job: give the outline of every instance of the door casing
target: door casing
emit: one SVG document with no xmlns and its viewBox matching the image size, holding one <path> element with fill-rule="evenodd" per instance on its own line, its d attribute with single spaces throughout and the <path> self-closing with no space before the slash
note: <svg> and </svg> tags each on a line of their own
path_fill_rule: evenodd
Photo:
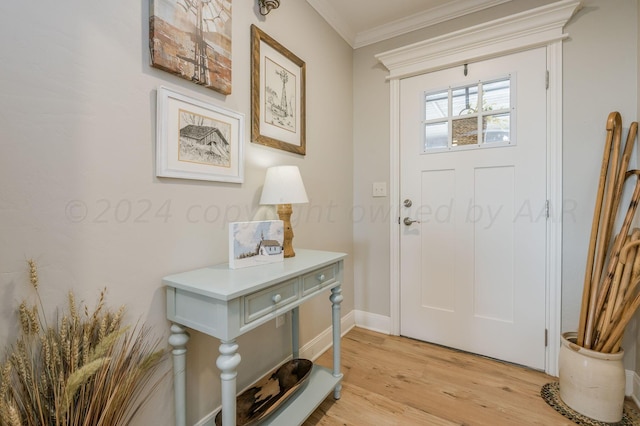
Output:
<svg viewBox="0 0 640 426">
<path fill-rule="evenodd" d="M 547 225 L 546 326 L 548 336 L 545 367 L 546 374 L 557 376 L 561 326 L 562 207 L 562 41 L 569 36 L 563 30 L 566 23 L 577 10 L 581 3 L 571 0 L 566 0 L 544 6 L 376 55 L 377 59 L 389 70 L 390 100 L 390 200 L 391 205 L 390 236 L 390 332 L 395 335 L 400 334 L 400 226 L 398 222 L 400 211 L 400 155 L 399 150 L 400 130 L 400 79 L 412 76 L 537 47 L 546 46 L 548 70 L 547 109 L 547 191 L 551 213 Z"/>
</svg>

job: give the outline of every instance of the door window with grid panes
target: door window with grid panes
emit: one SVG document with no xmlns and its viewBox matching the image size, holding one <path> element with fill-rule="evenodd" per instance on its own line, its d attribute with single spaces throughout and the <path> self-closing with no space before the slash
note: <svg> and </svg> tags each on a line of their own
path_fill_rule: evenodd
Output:
<svg viewBox="0 0 640 426">
<path fill-rule="evenodd" d="M 506 77 L 474 84 L 454 87 L 439 91 L 424 93 L 424 142 L 422 148 L 422 153 L 438 152 L 457 149 L 482 148 L 514 145 L 516 140 L 514 132 L 515 109 L 514 76 L 510 75 Z"/>
</svg>

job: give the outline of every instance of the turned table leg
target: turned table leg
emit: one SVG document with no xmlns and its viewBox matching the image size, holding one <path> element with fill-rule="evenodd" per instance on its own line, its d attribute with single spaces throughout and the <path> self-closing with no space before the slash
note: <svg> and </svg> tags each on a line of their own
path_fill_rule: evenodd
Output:
<svg viewBox="0 0 640 426">
<path fill-rule="evenodd" d="M 340 362 L 341 350 L 340 342 L 341 340 L 341 326 L 340 305 L 343 300 L 341 286 L 336 286 L 331 291 L 330 301 L 332 302 L 332 320 L 333 342 L 333 377 L 342 377 Z M 334 399 L 340 400 L 342 384 L 340 383 L 334 388 Z"/>
<path fill-rule="evenodd" d="M 216 364 L 220 370 L 221 384 L 222 412 L 222 426 L 236 426 L 236 386 L 237 368 L 241 360 L 241 356 L 237 353 L 238 346 L 234 339 L 229 341 L 222 341 L 219 350 L 220 354 L 217 359 Z"/>
<path fill-rule="evenodd" d="M 173 357 L 174 395 L 175 401 L 175 410 L 176 426 L 186 426 L 186 345 L 189 339 L 189 335 L 184 327 L 177 324 L 171 324 L 171 334 L 168 340 L 169 344 L 173 347 L 172 353 Z"/>
<path fill-rule="evenodd" d="M 299 308 L 297 307 L 291 311 L 292 329 L 292 355 L 293 359 L 299 358 Z"/>
</svg>

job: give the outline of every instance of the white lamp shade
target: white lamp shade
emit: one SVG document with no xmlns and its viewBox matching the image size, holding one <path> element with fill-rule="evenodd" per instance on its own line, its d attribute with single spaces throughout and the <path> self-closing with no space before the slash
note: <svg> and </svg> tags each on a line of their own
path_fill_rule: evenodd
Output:
<svg viewBox="0 0 640 426">
<path fill-rule="evenodd" d="M 308 199 L 300 173 L 298 166 L 275 166 L 267 169 L 264 185 L 260 201 L 260 204 L 270 205 L 281 204 L 293 204 L 308 203 Z"/>
</svg>

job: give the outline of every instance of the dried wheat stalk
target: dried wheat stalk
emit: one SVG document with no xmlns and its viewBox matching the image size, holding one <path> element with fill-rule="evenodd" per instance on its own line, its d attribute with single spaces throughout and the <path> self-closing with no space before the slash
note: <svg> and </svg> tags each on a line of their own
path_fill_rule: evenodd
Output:
<svg viewBox="0 0 640 426">
<path fill-rule="evenodd" d="M 105 291 L 101 293 L 97 306 L 91 313 L 86 305 L 83 312 L 79 312 L 73 292 L 68 294 L 68 310 L 58 313 L 58 320 L 51 324 L 47 323 L 38 290 L 38 278 L 35 262 L 29 261 L 31 283 L 36 293 L 39 305 L 30 306 L 23 302 L 18 311 L 22 332 L 15 344 L 9 348 L 0 372 L 0 426 L 112 426 L 128 424 L 167 373 L 159 374 L 164 351 L 159 348 L 159 340 L 151 337 L 147 326 L 125 327 L 121 324 L 125 310 L 111 311 L 105 306 Z"/>
</svg>

